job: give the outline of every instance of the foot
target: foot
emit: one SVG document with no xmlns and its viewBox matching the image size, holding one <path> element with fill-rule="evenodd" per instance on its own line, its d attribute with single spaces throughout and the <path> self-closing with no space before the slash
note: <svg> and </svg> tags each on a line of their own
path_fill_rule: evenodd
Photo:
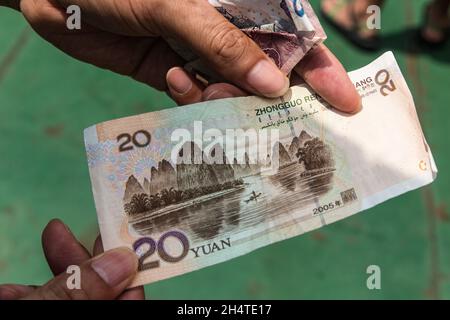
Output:
<svg viewBox="0 0 450 320">
<path fill-rule="evenodd" d="M 367 20 L 369 16 L 366 11 L 367 5 L 363 4 L 364 1 L 334 0 L 322 0 L 321 5 L 322 11 L 326 14 L 329 19 L 333 20 L 335 24 L 350 32 L 355 32 L 357 37 L 365 40 L 369 40 L 377 37 L 379 33 L 377 29 L 369 29 L 367 26 Z"/>
<path fill-rule="evenodd" d="M 447 36 L 446 32 L 450 27 L 450 18 L 447 11 L 443 11 L 433 3 L 427 7 L 426 16 L 426 20 L 425 24 L 422 28 L 421 33 L 422 38 L 427 42 L 431 44 L 439 44 L 445 41 Z"/>
</svg>

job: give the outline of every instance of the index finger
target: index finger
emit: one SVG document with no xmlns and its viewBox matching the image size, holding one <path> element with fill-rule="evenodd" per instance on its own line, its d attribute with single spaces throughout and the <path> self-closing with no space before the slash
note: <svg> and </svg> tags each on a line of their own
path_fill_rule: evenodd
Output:
<svg viewBox="0 0 450 320">
<path fill-rule="evenodd" d="M 358 113 L 361 109 L 361 99 L 343 66 L 330 50 L 324 45 L 319 45 L 308 53 L 294 69 L 310 86 L 330 104 L 338 110 L 349 113 Z"/>
<path fill-rule="evenodd" d="M 55 219 L 48 223 L 42 234 L 42 244 L 45 256 L 49 266 L 55 276 L 56 275 L 65 272 L 70 265 L 78 265 L 91 258 L 90 254 L 76 238 L 62 221 Z"/>
</svg>

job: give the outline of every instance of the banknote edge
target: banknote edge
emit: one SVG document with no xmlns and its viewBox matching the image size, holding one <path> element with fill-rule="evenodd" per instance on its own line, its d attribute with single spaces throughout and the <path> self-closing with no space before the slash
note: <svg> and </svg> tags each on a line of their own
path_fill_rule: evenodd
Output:
<svg viewBox="0 0 450 320">
<path fill-rule="evenodd" d="M 364 213 L 369 210 L 380 204 L 391 200 L 397 197 L 408 193 L 430 184 L 435 180 L 431 177 L 425 178 L 422 174 L 421 176 L 415 177 L 393 186 L 370 197 L 361 203 L 361 208 L 354 212 L 346 215 L 326 224 L 329 225 L 338 222 L 357 214 Z M 151 284 L 171 278 L 177 277 L 194 272 L 245 256 L 246 255 L 257 251 L 274 244 L 287 240 L 296 238 L 323 227 L 304 228 L 302 233 L 292 236 L 286 233 L 279 233 L 281 237 L 272 242 L 269 242 L 250 247 L 244 251 L 240 252 L 233 257 L 225 256 L 221 257 L 218 261 L 211 262 L 207 262 L 199 268 L 180 273 L 176 275 L 169 275 L 153 281 L 145 281 L 145 274 L 138 275 L 128 288 L 132 288 L 143 285 Z M 273 230 L 269 232 L 275 232 Z"/>
</svg>

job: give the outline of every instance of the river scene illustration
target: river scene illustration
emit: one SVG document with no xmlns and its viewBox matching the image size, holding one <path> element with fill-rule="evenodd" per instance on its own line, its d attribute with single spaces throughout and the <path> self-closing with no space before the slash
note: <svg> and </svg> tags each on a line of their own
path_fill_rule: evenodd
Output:
<svg viewBox="0 0 450 320">
<path fill-rule="evenodd" d="M 211 163 L 191 164 L 179 163 L 175 166 L 163 159 L 156 168 L 152 168 L 150 177 L 141 182 L 131 175 L 126 183 L 124 198 L 124 210 L 131 228 L 142 236 L 160 233 L 166 230 L 175 229 L 185 232 L 193 242 L 200 242 L 212 239 L 219 235 L 224 236 L 238 228 L 241 232 L 282 215 L 289 215 L 293 210 L 314 202 L 322 195 L 328 192 L 332 187 L 335 169 L 331 148 L 318 138 L 313 138 L 304 131 L 287 145 L 279 144 L 275 151 L 279 158 L 279 165 L 276 171 L 266 172 L 263 164 L 250 164 L 247 156 L 245 164 L 224 161 L 220 164 Z M 213 150 L 226 157 L 219 144 Z M 196 147 L 192 142 L 189 151 Z M 269 157 L 264 165 L 271 163 Z"/>
</svg>

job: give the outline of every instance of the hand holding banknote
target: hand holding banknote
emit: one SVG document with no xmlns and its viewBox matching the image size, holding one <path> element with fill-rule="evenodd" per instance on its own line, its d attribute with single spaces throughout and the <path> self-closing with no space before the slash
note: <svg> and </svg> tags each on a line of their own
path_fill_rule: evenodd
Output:
<svg viewBox="0 0 450 320">
<path fill-rule="evenodd" d="M 42 238 L 43 249 L 49 266 L 55 277 L 42 286 L 33 286 L 13 284 L 0 285 L 0 300 L 37 299 L 42 300 L 55 299 L 73 300 L 88 299 L 117 299 L 121 300 L 138 299 L 144 299 L 144 291 L 142 287 L 125 290 L 137 273 L 137 258 L 135 254 L 125 248 L 120 248 L 103 253 L 103 249 L 100 237 L 95 241 L 92 257 L 87 249 L 82 246 L 65 224 L 58 220 L 52 220 L 43 231 Z M 76 273 L 69 266 L 79 266 L 80 274 L 79 290 L 76 288 L 77 280 L 72 276 Z"/>
<path fill-rule="evenodd" d="M 109 249 L 126 246 L 135 250 L 139 257 L 139 272 L 131 286 L 155 282 L 226 261 L 267 245 L 320 228 L 372 207 L 382 202 L 428 184 L 435 179 L 437 171 L 431 152 L 420 126 L 411 94 L 392 53 L 386 53 L 367 66 L 349 74 L 362 99 L 364 107 L 359 114 L 349 117 L 334 111 L 307 86 L 295 86 L 282 98 L 271 100 L 254 97 L 245 97 L 206 102 L 101 123 L 85 130 L 85 140 L 90 174 L 104 248 Z"/>
<path fill-rule="evenodd" d="M 271 0 L 267 12 L 277 11 L 276 16 L 267 15 L 267 21 L 257 21 L 232 10 L 236 8 L 263 11 L 256 1 L 241 1 L 205 0 L 189 1 L 139 0 L 119 1 L 97 0 L 21 0 L 20 9 L 33 28 L 43 37 L 61 50 L 78 59 L 135 79 L 158 89 L 168 91 L 179 104 L 187 104 L 212 99 L 244 95 L 248 92 L 262 96 L 275 97 L 283 95 L 289 88 L 288 74 L 293 70 L 332 105 L 343 111 L 354 112 L 360 109 L 360 100 L 342 66 L 330 51 L 320 43 L 326 37 L 314 36 L 308 37 L 308 22 L 305 26 L 292 11 L 310 7 L 308 1 L 302 1 L 300 7 L 292 8 L 294 2 L 286 0 L 279 1 Z M 206 86 L 181 69 L 170 70 L 175 67 L 184 66 L 190 57 L 172 48 L 174 43 L 184 45 L 206 62 L 208 69 L 214 71 L 223 82 L 230 82 L 238 87 L 222 83 L 216 83 Z M 69 30 L 66 25 L 65 7 L 76 4 L 82 9 L 82 30 Z M 2 0 L 0 4 L 18 8 L 19 0 Z M 310 13 L 313 25 L 320 25 L 311 9 Z M 235 4 L 230 7 L 221 6 L 223 2 Z M 276 43 L 271 43 L 273 34 L 277 35 Z M 304 27 L 307 31 L 297 31 Z M 259 48 L 266 43 L 267 48 Z M 314 32 L 320 36 L 323 32 Z M 273 48 L 280 49 L 277 53 Z"/>
</svg>

